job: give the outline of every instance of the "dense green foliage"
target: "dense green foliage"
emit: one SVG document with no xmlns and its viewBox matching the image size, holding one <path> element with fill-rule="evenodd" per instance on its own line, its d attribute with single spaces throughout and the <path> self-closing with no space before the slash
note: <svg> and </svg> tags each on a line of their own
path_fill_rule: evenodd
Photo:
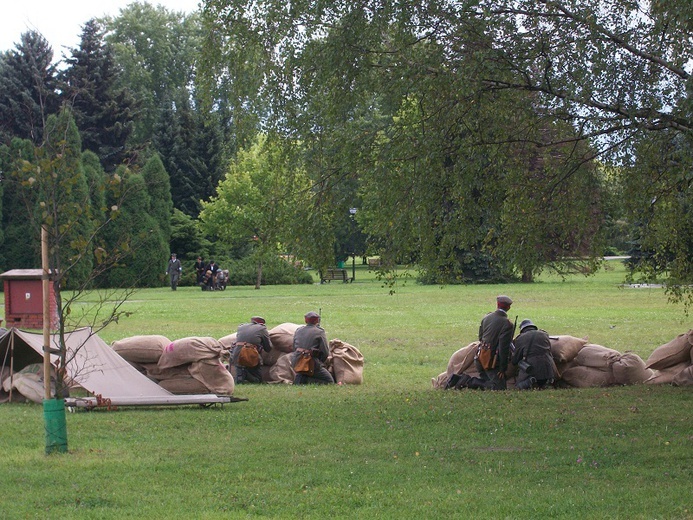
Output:
<svg viewBox="0 0 693 520">
<path fill-rule="evenodd" d="M 308 174 L 323 189 L 313 202 L 316 213 L 342 180 L 357 178 L 363 207 L 358 220 L 385 258 L 416 261 L 430 281 L 501 279 L 516 274 L 528 281 L 547 266 L 591 272 L 595 265 L 574 265 L 574 258 L 593 258 L 603 250 L 600 223 L 611 218 L 602 206 L 604 187 L 595 172 L 594 158 L 622 164 L 623 184 L 638 187 L 639 178 L 630 169 L 643 159 L 637 145 L 666 132 L 686 143 L 690 138 L 688 88 L 691 51 L 690 4 L 678 2 L 675 10 L 657 2 L 651 8 L 627 1 L 543 1 L 423 2 L 413 5 L 394 2 L 293 2 L 289 10 L 276 1 L 208 0 L 204 12 L 208 33 L 206 73 L 217 79 L 231 77 L 248 91 L 246 104 L 278 133 L 299 140 L 308 158 Z M 661 261 L 656 273 L 677 284 L 689 275 L 678 260 L 688 243 L 663 239 L 653 226 L 639 228 Z M 657 175 L 665 158 L 660 156 L 646 168 L 648 183 L 657 193 L 656 202 L 668 207 L 671 174 Z M 683 173 L 678 187 L 683 199 L 690 199 L 691 176 Z M 678 222 L 676 234 L 686 234 L 686 223 Z M 632 219 L 650 203 L 642 202 Z"/>
</svg>

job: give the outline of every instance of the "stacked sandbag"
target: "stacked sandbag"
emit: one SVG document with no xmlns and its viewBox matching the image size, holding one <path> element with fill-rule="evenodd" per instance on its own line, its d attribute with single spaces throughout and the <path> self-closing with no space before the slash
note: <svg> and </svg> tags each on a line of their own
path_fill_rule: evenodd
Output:
<svg viewBox="0 0 693 520">
<path fill-rule="evenodd" d="M 569 335 L 558 335 L 556 336 L 550 336 L 551 352 L 553 358 L 558 365 L 569 363 L 573 361 L 584 346 L 588 344 L 588 338 L 579 338 Z"/>
<path fill-rule="evenodd" d="M 623 385 L 631 385 L 644 383 L 649 379 L 654 376 L 654 371 L 646 367 L 645 361 L 636 354 L 631 352 L 625 352 L 612 366 L 612 371 L 616 384 Z"/>
<path fill-rule="evenodd" d="M 667 343 L 656 348 L 648 358 L 646 362 L 646 367 L 654 370 L 654 375 L 645 382 L 648 384 L 674 384 L 677 386 L 686 386 L 693 385 L 693 381 L 688 382 L 688 376 L 692 371 L 688 369 L 693 362 L 693 328 L 686 333 L 681 334 Z"/>
<path fill-rule="evenodd" d="M 293 384 L 295 377 L 295 373 L 291 364 L 292 355 L 288 353 L 284 353 L 277 359 L 276 363 L 269 368 L 268 379 L 266 380 L 270 383 L 274 383 Z"/>
<path fill-rule="evenodd" d="M 293 323 L 283 323 L 276 326 L 269 330 L 270 340 L 274 348 L 285 353 L 289 353 L 293 352 L 293 342 L 295 331 L 303 325 Z"/>
<path fill-rule="evenodd" d="M 112 349 L 137 369 L 142 371 L 142 364 L 157 364 L 165 348 L 171 343 L 169 339 L 161 335 L 141 335 L 130 337 L 115 341 L 111 345 Z"/>
<path fill-rule="evenodd" d="M 38 363 L 36 364 L 30 364 L 14 374 L 10 375 L 9 371 L 5 372 L 6 376 L 2 382 L 2 390 L 8 394 L 12 391 L 13 395 L 12 399 L 15 403 L 23 400 L 17 397 L 15 393 L 19 393 L 25 399 L 38 403 L 42 403 L 45 398 L 44 369 L 43 364 Z M 55 395 L 55 374 L 52 366 L 51 369 L 51 395 Z"/>
<path fill-rule="evenodd" d="M 233 333 L 223 337 L 218 340 L 226 350 L 232 350 L 235 345 L 236 341 L 237 333 Z"/>
<path fill-rule="evenodd" d="M 326 365 L 333 375 L 335 382 L 339 384 L 362 384 L 363 380 L 364 358 L 360 351 L 355 347 L 338 339 L 329 340 L 329 348 L 330 354 L 327 360 Z"/>
<path fill-rule="evenodd" d="M 672 381 L 672 386 L 693 386 L 693 365 L 691 365 L 681 371 L 677 373 Z"/>
<path fill-rule="evenodd" d="M 267 367 L 271 367 L 276 364 L 280 357 L 284 354 L 293 352 L 293 341 L 295 332 L 301 325 L 293 323 L 282 323 L 268 330 L 269 333 L 271 348 L 269 352 L 261 351 L 261 355 L 263 366 Z M 266 372 L 270 379 L 266 382 L 278 382 L 271 378 L 269 368 Z M 263 377 L 266 375 L 263 372 Z"/>
<path fill-rule="evenodd" d="M 564 370 L 561 375 L 564 382 L 571 386 L 576 388 L 603 387 L 614 385 L 616 382 L 612 372 L 609 370 L 601 370 L 590 367 L 576 365 Z"/>
<path fill-rule="evenodd" d="M 224 348 L 222 344 L 216 339 L 211 337 L 186 337 L 169 343 L 164 349 L 158 361 L 159 368 L 169 368 L 186 364 L 206 359 L 218 359 L 221 355 Z"/>
<path fill-rule="evenodd" d="M 213 393 L 221 395 L 232 395 L 235 386 L 232 375 L 221 362 L 221 356 L 226 350 L 219 340 L 209 337 L 187 337 L 172 342 L 164 348 L 155 369 L 147 366 L 147 372 L 150 377 L 155 378 L 162 387 L 175 394 L 188 394 Z"/>
<path fill-rule="evenodd" d="M 480 342 L 479 341 L 475 341 L 453 353 L 447 365 L 446 373 L 449 379 L 450 376 L 454 374 L 460 374 L 464 373 L 474 366 L 474 358 Z"/>
<path fill-rule="evenodd" d="M 566 383 L 573 387 L 581 388 L 592 387 L 603 387 L 615 385 L 617 382 L 612 369 L 614 364 L 619 361 L 622 356 L 620 352 L 601 345 L 585 343 L 577 352 L 569 368 L 564 368 L 561 372 L 561 379 Z"/>
</svg>

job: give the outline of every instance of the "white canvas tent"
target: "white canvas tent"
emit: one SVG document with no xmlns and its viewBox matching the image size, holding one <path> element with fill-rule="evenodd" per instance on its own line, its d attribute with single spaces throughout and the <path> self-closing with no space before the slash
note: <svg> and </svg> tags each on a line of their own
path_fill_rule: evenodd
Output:
<svg viewBox="0 0 693 520">
<path fill-rule="evenodd" d="M 83 328 L 66 334 L 65 339 L 67 354 L 66 378 L 71 386 L 80 386 L 92 395 L 100 397 L 66 399 L 66 405 L 93 407 L 104 401 L 113 406 L 140 405 L 191 404 L 227 403 L 233 400 L 228 396 L 218 396 L 214 394 L 200 395 L 174 395 L 135 369 L 89 328 Z M 0 363 L 16 372 L 31 363 L 43 363 L 43 335 L 12 328 L 0 336 Z M 50 346 L 53 351 L 57 351 L 59 346 L 59 336 L 53 333 Z M 59 357 L 55 354 L 50 355 L 53 364 Z"/>
</svg>

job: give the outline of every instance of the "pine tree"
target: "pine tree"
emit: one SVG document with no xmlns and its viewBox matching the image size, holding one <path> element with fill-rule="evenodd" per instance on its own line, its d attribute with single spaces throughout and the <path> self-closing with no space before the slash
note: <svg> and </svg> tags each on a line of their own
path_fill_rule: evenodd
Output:
<svg viewBox="0 0 693 520">
<path fill-rule="evenodd" d="M 48 115 L 58 112 L 59 100 L 56 90 L 56 67 L 52 64 L 53 51 L 45 38 L 35 31 L 30 31 L 22 34 L 20 42 L 15 49 L 7 52 L 0 57 L 0 141 L 8 144 L 13 137 L 31 140 L 38 145 L 42 139 L 46 119 Z"/>
<path fill-rule="evenodd" d="M 65 60 L 69 67 L 60 76 L 63 101 L 72 107 L 76 123 L 82 136 L 84 149 L 92 151 L 98 155 L 105 170 L 110 172 L 123 162 L 128 152 L 126 144 L 134 126 L 134 121 L 136 104 L 134 97 L 126 87 L 115 88 L 120 74 L 115 61 L 111 47 L 104 42 L 102 27 L 93 18 L 84 25 L 79 48 L 71 49 L 71 56 Z"/>
</svg>

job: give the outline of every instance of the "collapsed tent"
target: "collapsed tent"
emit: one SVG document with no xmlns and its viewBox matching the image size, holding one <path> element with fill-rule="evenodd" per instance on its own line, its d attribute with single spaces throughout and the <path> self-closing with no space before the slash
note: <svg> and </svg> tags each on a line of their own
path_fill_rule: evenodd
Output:
<svg viewBox="0 0 693 520">
<path fill-rule="evenodd" d="M 65 334 L 66 354 L 66 380 L 70 386 L 79 386 L 94 396 L 99 396 L 99 400 L 107 400 L 110 405 L 189 404 L 201 404 L 230 402 L 230 397 L 212 394 L 183 396 L 174 395 L 135 369 L 89 328 L 82 328 Z M 35 363 L 43 363 L 43 334 L 32 333 L 13 328 L 5 332 L 0 338 L 0 359 L 3 367 L 11 367 L 11 373 L 19 372 L 22 368 Z M 53 333 L 50 337 L 51 352 L 59 351 L 59 336 Z M 97 404 L 96 398 L 86 398 L 81 401 L 82 406 L 93 406 Z M 51 353 L 51 361 L 53 365 L 58 359 L 58 355 Z"/>
</svg>

